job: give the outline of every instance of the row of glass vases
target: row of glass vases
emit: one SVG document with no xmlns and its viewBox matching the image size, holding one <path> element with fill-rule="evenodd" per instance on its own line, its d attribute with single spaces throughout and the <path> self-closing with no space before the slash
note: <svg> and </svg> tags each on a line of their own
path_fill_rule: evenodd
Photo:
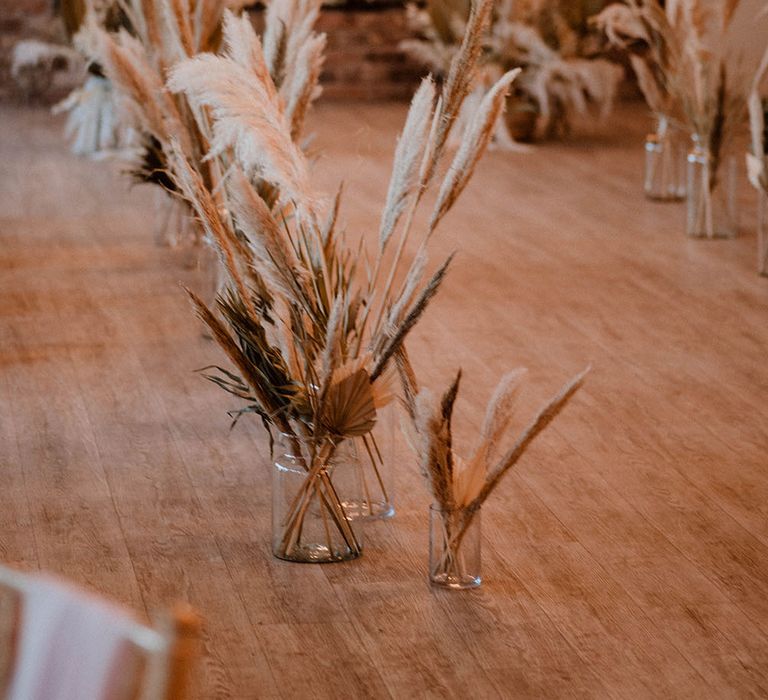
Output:
<svg viewBox="0 0 768 700">
<path fill-rule="evenodd" d="M 705 238 L 732 238 L 737 234 L 738 222 L 736 202 L 737 164 L 735 156 L 731 153 L 725 154 L 718 163 L 704 140 L 694 133 L 692 140 L 692 146 L 688 147 L 686 135 L 664 115 L 658 115 L 656 132 L 646 138 L 646 147 L 644 188 L 647 198 L 662 201 L 680 201 L 687 198 L 686 232 L 690 237 Z"/>
<path fill-rule="evenodd" d="M 394 515 L 392 473 L 394 425 L 392 408 L 385 412 L 370 435 L 348 439 L 326 447 L 325 457 L 311 469 L 303 447 L 297 439 L 287 435 L 280 435 L 274 452 L 272 495 L 272 551 L 276 557 L 293 562 L 320 563 L 348 561 L 361 556 L 363 543 L 361 524 L 368 520 L 388 518 Z M 461 509 L 448 514 L 434 505 L 430 508 L 429 577 L 433 585 L 454 589 L 472 588 L 480 585 L 481 540 L 479 509 L 469 519 Z M 317 452 L 324 454 L 322 445 Z"/>
</svg>

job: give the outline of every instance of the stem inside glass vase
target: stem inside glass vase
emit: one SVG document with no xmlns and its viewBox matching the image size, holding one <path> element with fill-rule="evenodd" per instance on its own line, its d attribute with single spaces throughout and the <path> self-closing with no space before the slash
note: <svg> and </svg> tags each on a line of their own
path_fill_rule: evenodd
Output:
<svg viewBox="0 0 768 700">
<path fill-rule="evenodd" d="M 465 508 L 445 510 L 433 504 L 430 508 L 430 545 L 429 574 L 430 582 L 435 586 L 453 589 L 463 589 L 476 587 L 481 584 L 481 530 L 480 509 L 472 510 Z"/>
<path fill-rule="evenodd" d="M 360 536 L 355 531 L 345 511 L 334 481 L 336 462 L 344 453 L 346 446 L 328 441 L 313 449 L 308 449 L 309 456 L 304 456 L 300 440 L 294 436 L 281 435 L 274 465 L 273 500 L 273 553 L 279 558 L 296 562 L 330 562 L 350 560 L 360 556 L 362 549 Z"/>
<path fill-rule="evenodd" d="M 736 158 L 731 152 L 716 156 L 706 144 L 705 140 L 695 135 L 693 139 L 693 147 L 687 157 L 688 171 L 687 232 L 690 237 L 705 238 L 733 238 L 737 235 L 738 222 L 736 202 Z"/>
</svg>

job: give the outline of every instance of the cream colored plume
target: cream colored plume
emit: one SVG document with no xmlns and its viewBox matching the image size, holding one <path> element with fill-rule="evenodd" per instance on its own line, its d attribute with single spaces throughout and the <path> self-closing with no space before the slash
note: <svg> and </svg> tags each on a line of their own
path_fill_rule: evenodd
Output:
<svg viewBox="0 0 768 700">
<path fill-rule="evenodd" d="M 225 55 L 244 69 L 252 71 L 255 77 L 263 86 L 271 101 L 276 99 L 276 92 L 264 55 L 262 46 L 250 20 L 246 14 L 238 17 L 229 11 L 225 11 L 223 18 L 223 38 Z"/>
<path fill-rule="evenodd" d="M 527 372 L 526 368 L 518 368 L 504 375 L 500 381 L 488 405 L 480 434 L 479 443 L 475 456 L 485 467 L 493 456 L 498 446 L 499 441 L 508 428 L 513 416 L 514 407 L 520 392 L 523 380 Z"/>
<path fill-rule="evenodd" d="M 430 76 L 423 80 L 414 96 L 402 131 L 397 144 L 386 200 L 382 214 L 379 235 L 379 248 L 383 251 L 415 189 L 420 186 L 419 177 L 423 157 L 430 131 L 435 101 L 435 86 Z"/>
<path fill-rule="evenodd" d="M 507 91 L 511 83 L 519 73 L 521 69 L 515 69 L 504 74 L 488 92 L 481 102 L 464 134 L 461 145 L 455 155 L 439 191 L 437 200 L 428 227 L 429 232 L 433 232 L 441 218 L 446 214 L 461 193 L 474 172 L 474 168 L 484 152 L 494 131 L 495 125 L 504 108 Z"/>
<path fill-rule="evenodd" d="M 239 169 L 235 169 L 231 174 L 227 183 L 227 190 L 229 205 L 239 228 L 246 233 L 249 242 L 255 253 L 252 259 L 252 263 L 269 287 L 279 290 L 284 297 L 296 303 L 299 291 L 295 285 L 301 279 L 299 275 L 300 265 L 287 235 L 275 219 L 264 201 L 253 188 L 247 178 Z"/>
<path fill-rule="evenodd" d="M 281 87 L 281 94 L 285 102 L 285 115 L 291 126 L 291 136 L 295 141 L 301 136 L 307 111 L 312 102 L 320 95 L 321 91 L 319 80 L 324 60 L 324 54 L 326 43 L 325 35 L 313 34 L 302 44 Z"/>
<path fill-rule="evenodd" d="M 290 137 L 290 126 L 274 94 L 274 86 L 230 58 L 204 54 L 180 63 L 172 70 L 168 84 L 173 92 L 183 92 L 196 108 L 208 107 L 213 117 L 213 135 L 209 157 L 219 156 L 230 148 L 246 173 L 257 175 L 278 187 L 281 201 L 285 203 L 294 202 L 314 209 L 314 198 L 310 191 L 307 162 L 303 153 Z"/>
<path fill-rule="evenodd" d="M 189 152 L 189 138 L 180 118 L 176 105 L 171 97 L 166 91 L 157 73 L 149 62 L 142 46 L 138 41 L 123 31 L 116 35 L 109 34 L 99 29 L 93 29 L 93 35 L 97 40 L 96 55 L 105 73 L 120 96 L 123 107 L 127 109 L 133 122 L 141 125 L 143 129 L 166 144 L 173 136 L 180 141 L 180 147 L 185 153 Z"/>
</svg>

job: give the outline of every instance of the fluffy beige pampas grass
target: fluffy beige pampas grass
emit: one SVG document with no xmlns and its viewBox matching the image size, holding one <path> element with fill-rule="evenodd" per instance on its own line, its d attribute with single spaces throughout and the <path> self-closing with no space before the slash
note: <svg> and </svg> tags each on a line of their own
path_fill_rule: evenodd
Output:
<svg viewBox="0 0 768 700">
<path fill-rule="evenodd" d="M 311 193 L 306 161 L 297 145 L 292 141 L 290 126 L 269 80 L 265 81 L 260 74 L 244 67 L 231 58 L 205 54 L 177 64 L 169 75 L 168 86 L 174 92 L 183 92 L 192 105 L 199 110 L 208 107 L 213 119 L 213 132 L 208 157 L 214 157 L 231 150 L 241 167 L 250 174 L 256 175 L 276 185 L 284 202 L 309 202 L 314 210 L 314 197 Z"/>
</svg>

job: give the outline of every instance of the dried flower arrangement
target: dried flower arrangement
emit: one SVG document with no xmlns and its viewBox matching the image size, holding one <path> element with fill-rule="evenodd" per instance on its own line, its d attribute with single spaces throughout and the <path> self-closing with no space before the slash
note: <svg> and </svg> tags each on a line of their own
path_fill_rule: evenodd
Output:
<svg viewBox="0 0 768 700">
<path fill-rule="evenodd" d="M 278 432 L 303 475 L 272 541 L 276 556 L 299 561 L 334 561 L 358 556 L 362 548 L 335 484 L 334 459 L 347 442 L 362 441 L 376 475 L 379 450 L 372 432 L 381 409 L 394 398 L 392 363 L 407 377 L 413 377 L 403 343 L 444 281 L 451 256 L 428 277 L 427 243 L 466 185 L 492 136 L 517 69 L 503 73 L 479 99 L 470 99 L 491 14 L 492 0 L 478 0 L 471 8 L 460 47 L 454 53 L 440 89 L 426 77 L 414 97 L 396 148 L 373 261 L 366 259 L 364 241 L 352 247 L 338 226 L 341 191 L 330 204 L 313 191 L 308 160 L 298 144 L 306 111 L 316 93 L 324 39 L 311 31 L 319 3 L 294 0 L 270 4 L 263 46 L 246 16 L 238 18 L 217 4 L 195 6 L 195 10 L 164 0 L 159 7 L 136 2 L 123 6 L 133 32 L 111 34 L 90 25 L 84 35 L 122 99 L 121 106 L 142 134 L 143 148 L 136 173 L 172 191 L 185 200 L 224 261 L 231 285 L 217 297 L 216 312 L 190 292 L 196 311 L 236 370 L 209 366 L 206 377 L 247 404 L 233 414 L 257 413 L 270 433 Z M 547 407 L 505 461 L 492 470 L 460 470 L 445 505 L 460 505 L 474 512 L 533 438 L 565 404 L 582 380 L 579 376 L 565 394 Z M 410 264 L 405 263 L 405 248 L 415 233 L 416 214 L 433 184 L 437 197 Z M 501 416 L 506 394 L 497 401 L 482 463 L 509 421 Z M 304 526 L 311 510 L 320 512 L 325 540 L 320 557 Z M 425 437 L 428 423 L 418 420 L 414 379 L 403 383 L 408 410 Z M 449 157 L 450 135 L 462 118 L 466 121 L 457 151 Z"/>
<path fill-rule="evenodd" d="M 568 23 L 558 3 L 503 0 L 493 14 L 490 34 L 484 46 L 483 59 L 487 72 L 492 76 L 513 68 L 521 69 L 507 113 L 511 135 L 521 138 L 531 138 L 535 129 L 548 135 L 569 132 L 574 114 L 585 114 L 593 105 L 603 117 L 610 111 L 622 72 L 621 68 L 604 59 L 585 56 L 586 50 L 579 36 Z M 439 74 L 443 73 L 462 35 L 468 6 L 465 0 L 430 0 L 424 10 L 409 6 L 410 24 L 420 38 L 403 42 L 403 48 Z M 508 139 L 501 126 L 499 137 L 502 144 Z"/>
<path fill-rule="evenodd" d="M 752 58 L 739 51 L 745 37 L 732 32 L 732 23 L 739 10 L 743 16 L 758 15 L 761 3 L 754 0 L 679 0 L 667 3 L 665 8 L 656 0 L 626 0 L 626 4 L 614 4 L 605 9 L 596 20 L 611 41 L 629 50 L 642 92 L 652 110 L 672 116 L 681 111 L 689 129 L 710 152 L 713 162 L 711 177 L 714 184 L 722 153 L 728 148 L 746 116 L 746 103 L 751 78 Z"/>
<path fill-rule="evenodd" d="M 332 462 L 342 443 L 355 439 L 369 441 L 379 408 L 392 398 L 390 363 L 404 351 L 403 343 L 444 280 L 450 257 L 426 280 L 428 239 L 464 189 L 489 141 L 515 71 L 503 75 L 478 105 L 456 153 L 448 163 L 447 142 L 472 83 L 493 0 L 480 0 L 472 10 L 464 39 L 440 90 L 426 77 L 413 99 L 395 153 L 391 179 L 381 217 L 374 261 L 367 263 L 363 245 L 351 247 L 337 225 L 341 193 L 323 216 L 324 203 L 312 188 L 307 159 L 295 143 L 292 104 L 281 97 L 269 66 L 277 46 L 265 38 L 264 49 L 247 20 L 224 14 L 224 51 L 218 55 L 206 53 L 180 62 L 172 69 L 168 85 L 174 94 L 183 93 L 195 116 L 210 127 L 210 151 L 197 165 L 185 157 L 183 145 L 171 138 L 170 156 L 172 179 L 220 250 L 234 285 L 216 300 L 221 319 L 193 294 L 194 307 L 238 372 L 220 369 L 208 376 L 221 387 L 249 403 L 245 408 L 284 436 L 305 475 L 273 545 L 277 557 L 302 560 L 304 521 L 311 507 L 319 508 L 327 523 L 327 561 L 356 556 L 361 549 L 333 483 Z M 448 165 L 414 259 L 406 267 L 403 251 L 414 230 L 415 215 L 428 188 L 438 177 L 445 161 Z M 218 194 L 197 167 L 225 153 L 227 168 L 220 181 L 227 203 L 226 211 L 216 205 Z M 342 537 L 344 552 L 334 545 L 331 528 Z M 376 445 L 366 444 L 375 470 Z"/>
<path fill-rule="evenodd" d="M 217 205 L 226 208 L 225 191 L 220 185 L 231 155 L 218 150 L 214 157 L 207 157 L 213 137 L 208 119 L 189 105 L 183 94 L 171 94 L 164 88 L 168 73 L 176 63 L 202 53 L 222 50 L 224 12 L 229 8 L 238 9 L 246 4 L 240 0 L 159 0 L 150 3 L 139 0 L 117 0 L 123 20 L 118 28 L 105 29 L 96 14 L 88 14 L 75 40 L 92 63 L 99 65 L 117 96 L 120 124 L 137 132 L 134 148 L 126 154 L 129 171 L 137 181 L 156 184 L 171 194 L 177 194 L 168 153 L 172 139 L 176 139 L 182 152 L 196 167 L 212 191 L 217 191 Z M 318 81 L 326 38 L 312 30 L 319 11 L 319 1 L 291 0 L 271 3 L 266 13 L 264 38 L 269 71 L 290 117 L 292 138 L 299 141 L 308 108 L 319 93 Z M 200 243 L 199 229 L 192 229 L 193 243 Z M 174 197 L 168 200 L 171 206 L 180 199 Z"/>
<path fill-rule="evenodd" d="M 612 45 L 627 52 L 639 86 L 648 106 L 655 114 L 673 117 L 679 112 L 675 87 L 680 63 L 680 47 L 674 39 L 670 18 L 664 8 L 655 0 L 628 0 L 624 3 L 612 3 L 592 20 Z"/>
<path fill-rule="evenodd" d="M 431 562 L 430 578 L 432 582 L 457 588 L 465 587 L 465 582 L 475 585 L 480 581 L 467 566 L 461 548 L 465 537 L 479 514 L 481 507 L 506 474 L 512 471 L 533 440 L 551 423 L 583 384 L 589 367 L 569 381 L 558 394 L 547 402 L 507 451 L 499 455 L 499 449 L 512 420 L 516 401 L 526 370 L 517 369 L 503 376 L 489 402 L 476 448 L 471 458 L 465 459 L 456 451 L 453 436 L 453 413 L 462 374 L 460 370 L 446 392 L 436 401 L 429 390 L 419 388 L 418 382 L 407 358 L 402 353 L 398 359 L 398 368 L 403 388 L 404 404 L 414 428 L 408 442 L 420 460 L 420 466 L 434 499 L 433 509 L 441 520 L 441 542 Z"/>
</svg>

